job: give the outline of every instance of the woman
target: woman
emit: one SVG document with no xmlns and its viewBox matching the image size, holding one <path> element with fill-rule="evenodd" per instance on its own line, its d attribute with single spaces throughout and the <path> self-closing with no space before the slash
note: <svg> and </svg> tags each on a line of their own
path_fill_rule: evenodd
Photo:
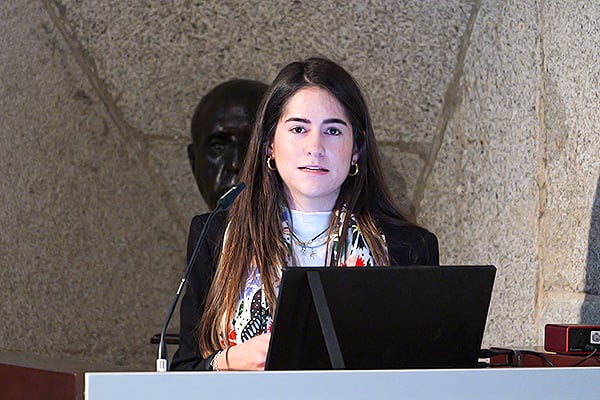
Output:
<svg viewBox="0 0 600 400">
<path fill-rule="evenodd" d="M 351 266 L 438 264 L 438 244 L 434 235 L 408 221 L 396 207 L 387 188 L 367 106 L 356 82 L 343 68 L 328 59 L 312 58 L 285 66 L 274 80 L 262 101 L 240 179 L 247 185 L 228 213 L 219 215 L 209 227 L 209 239 L 203 247 L 191 274 L 181 307 L 180 346 L 173 359 L 171 369 L 222 370 L 259 370 L 264 368 L 281 267 L 286 265 Z M 193 248 L 207 216 L 196 216 L 191 223 L 188 249 Z"/>
</svg>

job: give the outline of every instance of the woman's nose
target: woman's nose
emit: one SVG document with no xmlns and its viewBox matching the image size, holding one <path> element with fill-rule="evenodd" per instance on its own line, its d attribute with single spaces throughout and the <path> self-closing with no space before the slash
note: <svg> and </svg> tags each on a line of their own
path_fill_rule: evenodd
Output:
<svg viewBox="0 0 600 400">
<path fill-rule="evenodd" d="M 325 154 L 325 149 L 323 145 L 323 139 L 321 134 L 317 131 L 312 131 L 306 136 L 304 146 L 304 150 L 306 154 L 313 155 L 320 157 Z"/>
</svg>

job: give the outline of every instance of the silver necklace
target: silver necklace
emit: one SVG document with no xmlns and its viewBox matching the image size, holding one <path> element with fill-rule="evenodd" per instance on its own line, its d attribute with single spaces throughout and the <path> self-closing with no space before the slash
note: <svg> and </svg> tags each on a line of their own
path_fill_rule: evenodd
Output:
<svg viewBox="0 0 600 400">
<path fill-rule="evenodd" d="M 301 253 L 306 254 L 307 248 L 312 250 L 309 255 L 313 259 L 316 254 L 315 249 L 319 248 L 327 242 L 325 241 L 315 245 L 311 245 L 321 237 L 327 232 L 327 228 L 311 239 L 307 241 L 301 241 L 292 230 L 291 233 L 293 238 L 300 247 Z"/>
</svg>

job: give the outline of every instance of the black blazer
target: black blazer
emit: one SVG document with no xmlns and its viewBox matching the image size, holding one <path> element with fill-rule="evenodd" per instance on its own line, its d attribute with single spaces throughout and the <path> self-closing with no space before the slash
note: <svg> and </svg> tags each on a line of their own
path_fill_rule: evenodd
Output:
<svg viewBox="0 0 600 400">
<path fill-rule="evenodd" d="M 205 241 L 200 249 L 187 282 L 187 286 L 180 308 L 180 323 L 179 346 L 173 357 L 170 370 L 211 370 L 210 364 L 214 354 L 205 359 L 200 353 L 198 345 L 197 334 L 198 324 L 204 308 L 204 302 L 215 273 L 226 222 L 226 213 L 222 212 L 217 214 L 208 229 Z M 439 257 L 438 242 L 436 236 L 423 228 L 412 226 L 398 226 L 386 224 L 381 227 L 386 238 L 391 265 L 439 265 Z M 190 228 L 187 247 L 187 259 L 189 260 L 208 215 L 204 214 L 193 218 Z"/>
</svg>

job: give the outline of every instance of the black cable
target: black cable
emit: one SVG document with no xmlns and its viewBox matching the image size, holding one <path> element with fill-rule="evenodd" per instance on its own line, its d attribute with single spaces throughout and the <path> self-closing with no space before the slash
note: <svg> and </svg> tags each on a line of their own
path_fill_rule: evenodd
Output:
<svg viewBox="0 0 600 400">
<path fill-rule="evenodd" d="M 598 348 L 587 345 L 585 347 L 586 350 L 590 350 L 593 349 L 590 354 L 580 360 L 571 366 L 574 367 L 578 366 L 580 365 L 591 358 L 595 356 L 598 350 Z"/>
<path fill-rule="evenodd" d="M 522 355 L 531 355 L 540 358 L 548 367 L 556 367 L 552 361 L 544 354 L 539 352 L 527 350 L 507 349 L 498 350 L 494 349 L 482 349 L 479 356 L 481 358 L 490 358 L 494 356 L 506 356 L 508 362 L 495 364 L 480 362 L 481 366 L 485 365 L 489 367 L 520 367 L 522 364 Z M 584 349 L 591 352 L 576 362 L 570 367 L 576 367 L 597 355 L 598 351 L 597 347 L 586 345 Z"/>
<path fill-rule="evenodd" d="M 549 367 L 553 367 L 555 366 L 552 361 L 551 361 L 542 353 L 534 351 L 522 350 L 521 349 L 521 353 L 535 356 L 539 358 L 545 362 Z"/>
<path fill-rule="evenodd" d="M 489 364 L 490 367 L 520 367 L 522 364 L 522 354 L 531 355 L 540 358 L 547 366 L 551 367 L 555 366 L 552 361 L 547 358 L 544 354 L 535 351 L 510 349 L 502 350 L 489 349 L 485 349 L 481 351 L 480 356 L 482 358 L 486 358 L 494 356 L 507 356 L 507 362 L 499 364 Z M 516 362 L 514 361 L 516 358 Z"/>
<path fill-rule="evenodd" d="M 479 358 L 491 358 L 495 356 L 507 356 L 507 360 L 509 360 L 509 356 L 513 355 L 513 351 L 508 349 L 504 350 L 496 349 L 481 349 L 480 351 Z M 478 364 L 482 364 L 488 367 L 511 367 L 515 366 L 511 362 L 496 364 L 480 362 Z"/>
</svg>

